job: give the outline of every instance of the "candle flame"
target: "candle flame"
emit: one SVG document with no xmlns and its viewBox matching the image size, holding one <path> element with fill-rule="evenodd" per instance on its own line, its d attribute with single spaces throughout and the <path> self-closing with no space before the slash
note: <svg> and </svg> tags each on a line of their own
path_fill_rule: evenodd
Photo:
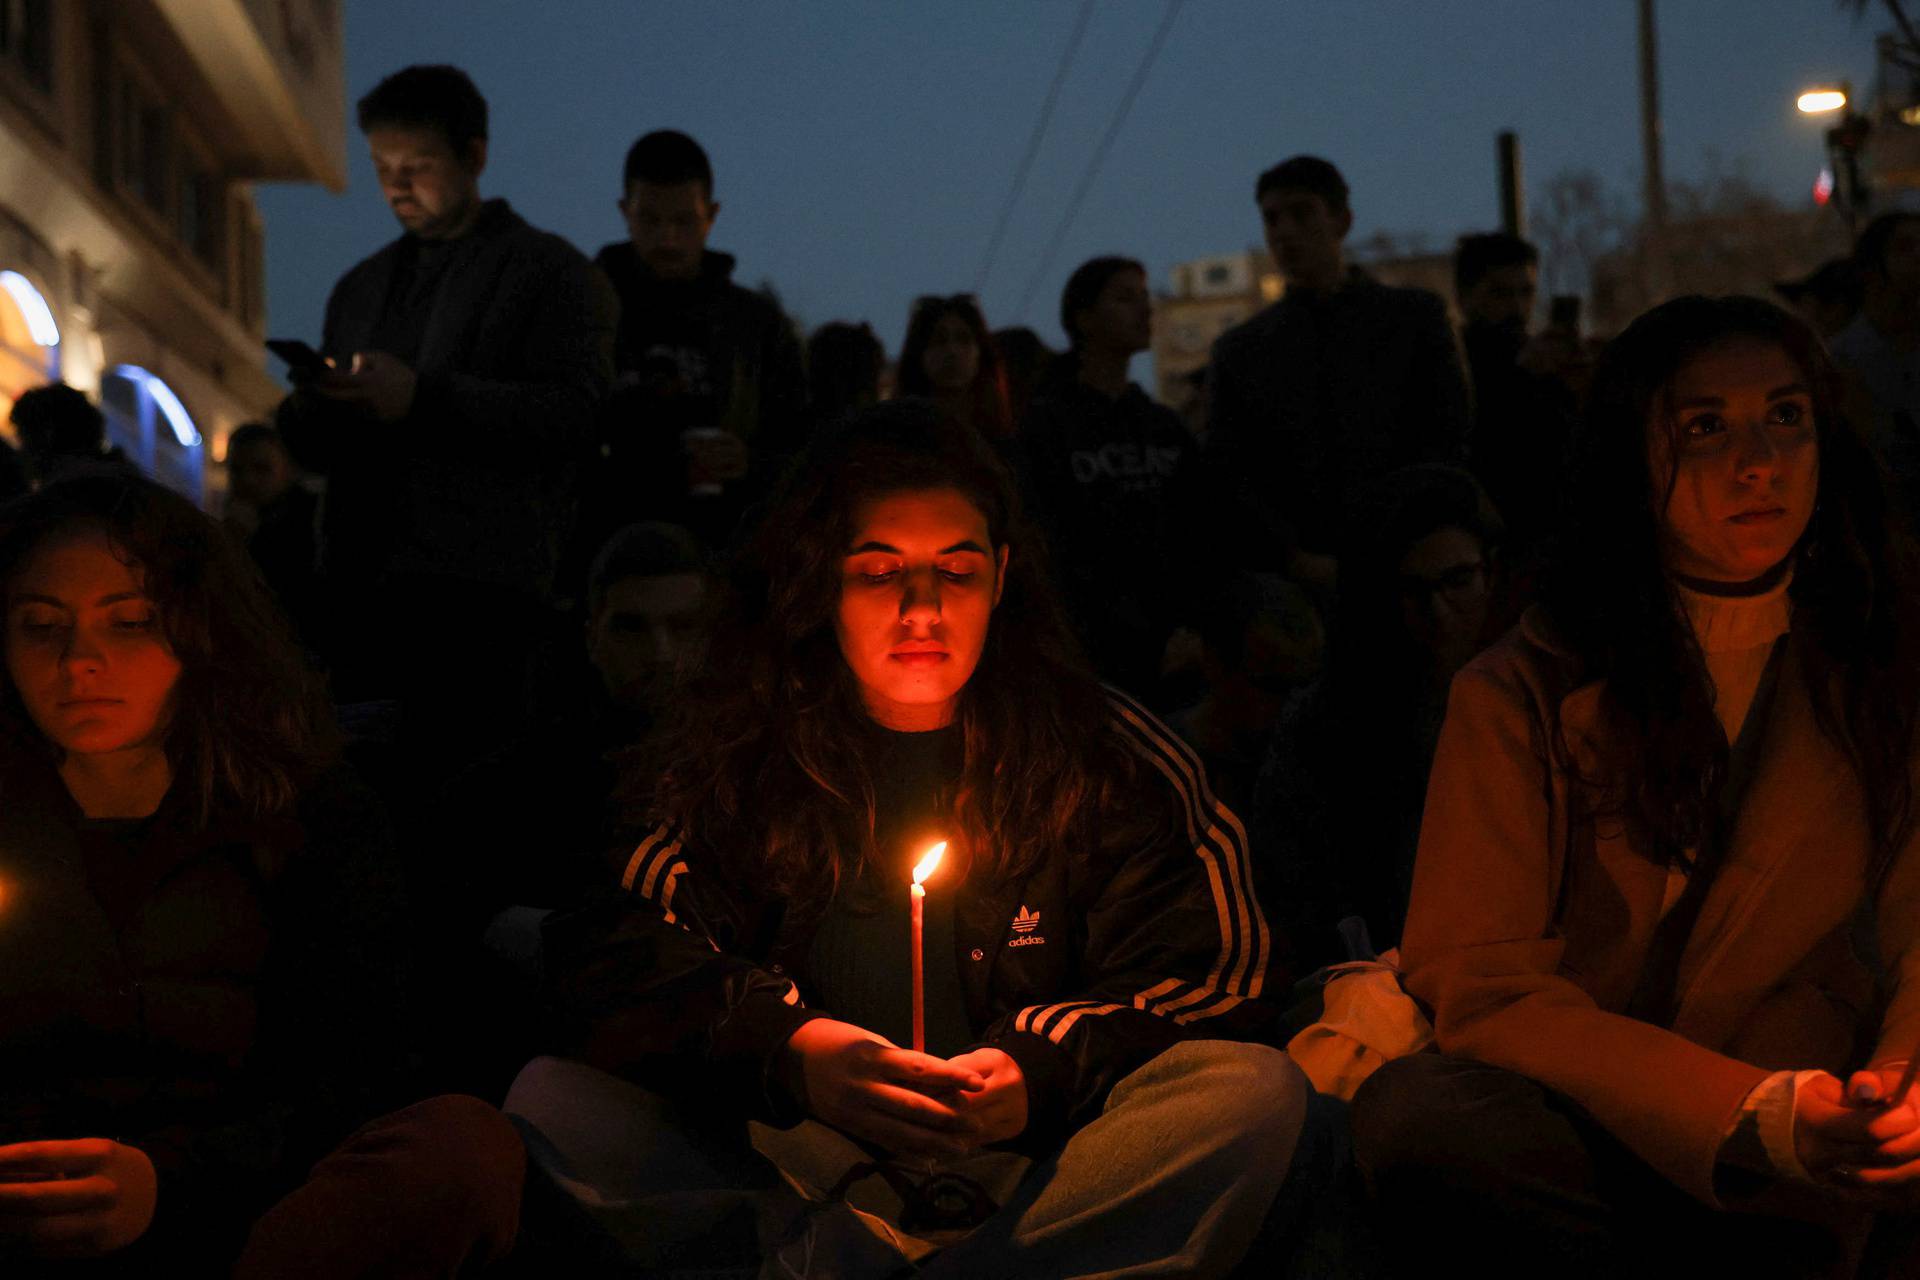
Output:
<svg viewBox="0 0 1920 1280">
<path fill-rule="evenodd" d="M 930 847 L 913 869 L 912 880 L 915 885 L 920 885 L 936 870 L 947 848 L 947 842 L 941 841 Z"/>
</svg>

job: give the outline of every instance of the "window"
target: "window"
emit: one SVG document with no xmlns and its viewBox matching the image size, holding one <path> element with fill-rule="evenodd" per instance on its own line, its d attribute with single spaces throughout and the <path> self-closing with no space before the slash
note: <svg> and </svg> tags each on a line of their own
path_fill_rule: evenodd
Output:
<svg viewBox="0 0 1920 1280">
<path fill-rule="evenodd" d="M 94 167 L 98 184 L 160 220 L 152 228 L 187 248 L 191 259 L 212 273 L 218 285 L 212 290 L 224 305 L 233 306 L 228 222 L 231 185 L 182 116 L 170 105 L 159 83 L 108 38 L 96 56 Z"/>
<path fill-rule="evenodd" d="M 202 203 L 205 193 L 196 176 L 189 165 L 180 175 L 177 211 L 177 232 L 182 241 L 199 252 L 201 222 L 206 215 Z"/>
<path fill-rule="evenodd" d="M 144 471 L 150 471 L 151 448 L 148 422 L 144 414 L 140 383 L 115 371 L 101 379 L 99 402 L 106 420 L 109 443 Z"/>
<path fill-rule="evenodd" d="M 170 387 L 164 381 L 138 365 L 117 365 L 101 379 L 100 401 L 111 442 L 153 479 L 199 504 L 204 496 L 204 447 L 194 422 Z"/>
<path fill-rule="evenodd" d="M 182 161 L 177 184 L 177 232 L 183 243 L 204 263 L 224 275 L 226 188 L 207 164 L 190 150 L 182 148 Z"/>
<path fill-rule="evenodd" d="M 58 351 L 59 331 L 45 299 L 24 276 L 11 270 L 0 270 L 0 419 L 11 410 L 13 401 L 22 392 L 57 379 L 59 371 Z"/>
<path fill-rule="evenodd" d="M 52 0 L 0 0 L 0 54 L 23 74 L 32 85 L 44 93 L 52 93 L 53 71 Z"/>
<path fill-rule="evenodd" d="M 133 133 L 134 145 L 126 174 L 138 195 L 149 208 L 164 215 L 168 213 L 173 192 L 171 110 L 158 104 L 144 103 L 138 109 Z"/>
<path fill-rule="evenodd" d="M 239 210 L 243 215 L 239 260 L 239 276 L 237 284 L 237 311 L 245 323 L 257 330 L 263 329 L 265 323 L 264 234 L 258 214 L 248 205 L 242 205 Z"/>
<path fill-rule="evenodd" d="M 93 127 L 93 161 L 94 179 L 101 188 L 110 190 L 115 182 L 118 158 L 117 142 L 120 107 L 120 83 L 111 66 L 111 59 L 102 50 L 95 59 Z"/>
</svg>

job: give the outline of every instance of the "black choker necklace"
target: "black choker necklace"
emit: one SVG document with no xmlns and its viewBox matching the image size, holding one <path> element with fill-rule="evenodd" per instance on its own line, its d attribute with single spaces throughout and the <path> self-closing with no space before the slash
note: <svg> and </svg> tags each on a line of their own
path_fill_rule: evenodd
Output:
<svg viewBox="0 0 1920 1280">
<path fill-rule="evenodd" d="M 1759 576 L 1743 582 L 1730 582 L 1698 578 L 1670 570 L 1672 579 L 1687 590 L 1703 595 L 1728 598 L 1742 598 L 1763 595 L 1770 591 L 1783 580 L 1791 568 L 1792 560 L 1789 556 Z"/>
</svg>

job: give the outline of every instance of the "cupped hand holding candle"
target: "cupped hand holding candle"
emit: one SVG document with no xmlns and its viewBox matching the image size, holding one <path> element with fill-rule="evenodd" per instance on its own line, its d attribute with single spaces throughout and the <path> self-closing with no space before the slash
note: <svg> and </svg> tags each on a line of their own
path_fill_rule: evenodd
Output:
<svg viewBox="0 0 1920 1280">
<path fill-rule="evenodd" d="M 980 1145 L 1011 1141 L 1025 1131 L 1028 1121 L 1028 1093 L 1023 1073 L 1015 1059 L 1000 1048 L 983 1047 L 948 1060 L 948 1066 L 976 1072 L 985 1082 L 984 1089 L 963 1091 L 957 1098 L 958 1108 L 976 1127 L 973 1140 Z"/>
<path fill-rule="evenodd" d="M 780 1063 L 784 1088 L 817 1120 L 894 1153 L 930 1157 L 961 1155 L 983 1142 L 981 1122 L 964 1111 L 961 1099 L 988 1091 L 989 1080 L 962 1063 L 950 1063 L 894 1046 L 873 1032 L 829 1018 L 817 1018 L 802 1025 L 789 1040 Z"/>
</svg>

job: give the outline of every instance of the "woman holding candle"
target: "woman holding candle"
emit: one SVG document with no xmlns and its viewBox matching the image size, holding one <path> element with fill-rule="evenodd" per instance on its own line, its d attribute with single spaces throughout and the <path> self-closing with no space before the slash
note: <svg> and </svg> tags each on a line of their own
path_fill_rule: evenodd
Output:
<svg viewBox="0 0 1920 1280">
<path fill-rule="evenodd" d="M 1356 1151 L 1386 1209 L 1401 1275 L 1427 1269 L 1438 1240 L 1486 1240 L 1487 1254 L 1450 1259 L 1473 1270 L 1565 1275 L 1838 1275 L 1868 1210 L 1920 1211 L 1920 1096 L 1886 1103 L 1920 1038 L 1920 855 L 1914 851 L 1913 773 L 1917 669 L 1913 584 L 1904 548 L 1889 531 L 1875 465 L 1840 413 L 1836 373 L 1814 335 L 1800 321 L 1758 300 L 1682 298 L 1641 316 L 1602 356 L 1577 454 L 1559 553 L 1522 625 L 1455 678 L 1431 779 L 1401 957 L 1408 991 L 1433 1008 L 1438 1052 L 1389 1063 L 1355 1098 Z"/>
<path fill-rule="evenodd" d="M 280 1277 L 401 1273 L 412 1261 L 480 1259 L 510 1243 L 523 1155 L 501 1116 L 472 1099 L 435 1099 L 375 1121 L 322 1161 L 392 1095 L 407 1039 L 397 999 L 401 921 L 390 840 L 378 806 L 335 767 L 327 706 L 243 550 L 186 501 L 138 477 L 103 475 L 65 480 L 0 510 L 0 598 L 4 603 L 4 675 L 0 677 L 0 1273 L 71 1264 L 91 1275 L 225 1275 L 247 1244 L 238 1274 Z"/>
<path fill-rule="evenodd" d="M 592 1195 L 632 1258 L 685 1247 L 687 1194 L 703 1189 L 716 1216 L 772 1174 L 746 1145 L 749 1119 L 755 1147 L 818 1202 L 836 1195 L 893 1223 L 873 1246 L 875 1275 L 942 1242 L 924 1275 L 1068 1276 L 1133 1268 L 1224 1275 L 1262 1229 L 1299 1132 L 1307 1089 L 1281 1053 L 1224 1039 L 1258 1026 L 1269 939 L 1248 885 L 1244 835 L 1175 737 L 1130 701 L 1104 692 L 1081 670 L 1019 520 L 1010 479 L 984 439 L 923 402 L 897 401 L 862 414 L 810 451 L 742 563 L 688 718 L 647 779 L 655 825 L 626 861 L 621 897 L 550 925 L 548 950 L 571 1027 L 570 1060 L 537 1060 L 508 1097 L 541 1166 Z M 939 841 L 948 848 L 925 882 L 925 1053 L 910 1050 L 910 868 Z M 825 1232 L 816 1203 L 784 1217 L 771 1192 L 752 1200 L 760 1235 L 744 1251 L 792 1260 Z M 648 1195 L 672 1189 L 674 1212 L 645 1215 Z"/>
</svg>

